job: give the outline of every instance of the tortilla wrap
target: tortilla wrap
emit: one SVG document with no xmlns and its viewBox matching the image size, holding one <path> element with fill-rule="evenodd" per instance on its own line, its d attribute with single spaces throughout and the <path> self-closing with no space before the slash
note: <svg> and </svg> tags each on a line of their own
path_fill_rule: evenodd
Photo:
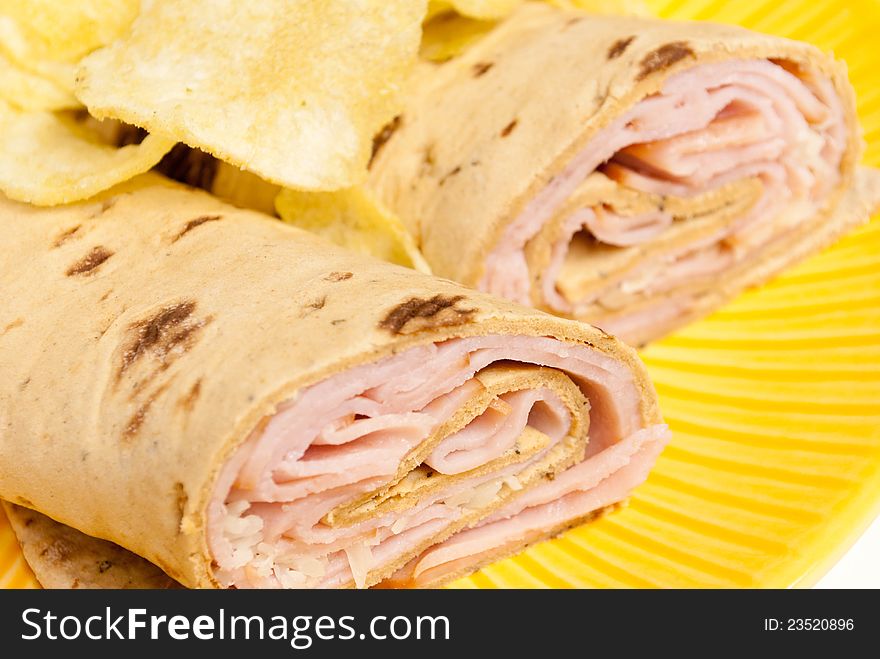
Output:
<svg viewBox="0 0 880 659">
<path fill-rule="evenodd" d="M 0 200 L 2 307 L 0 311 L 0 497 L 143 557 L 186 587 L 364 587 L 393 578 L 394 585 L 436 585 L 546 536 L 621 501 L 644 480 L 668 437 L 651 383 L 633 351 L 600 330 L 465 289 L 456 284 L 353 254 L 253 211 L 237 209 L 205 194 L 149 174 L 92 201 L 47 210 Z"/>
<path fill-rule="evenodd" d="M 3 501 L 3 509 L 20 544 L 26 561 L 43 587 L 53 589 L 154 589 L 175 588 L 180 586 L 153 564 L 113 543 L 89 536 L 33 510 Z"/>
<path fill-rule="evenodd" d="M 563 316 L 590 321 L 632 343 L 642 344 L 710 311 L 738 293 L 821 248 L 867 217 L 879 205 L 880 174 L 856 167 L 863 152 L 853 93 L 843 64 L 810 45 L 726 25 L 589 15 L 529 2 L 461 56 L 442 63 L 423 63 L 401 114 L 384 130 L 371 163 L 370 187 L 407 225 L 435 274 Z"/>
</svg>

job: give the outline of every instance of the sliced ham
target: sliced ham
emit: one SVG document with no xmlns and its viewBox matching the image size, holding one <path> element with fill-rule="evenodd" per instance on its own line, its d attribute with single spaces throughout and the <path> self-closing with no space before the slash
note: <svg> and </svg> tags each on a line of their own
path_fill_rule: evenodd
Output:
<svg viewBox="0 0 880 659">
<path fill-rule="evenodd" d="M 457 58 L 418 66 L 402 112 L 371 161 L 367 185 L 406 224 L 435 274 L 554 314 L 594 324 L 639 346 L 703 316 L 837 239 L 880 207 L 880 171 L 858 165 L 863 151 L 853 91 L 843 62 L 811 45 L 723 24 L 591 15 L 550 7 L 545 2 L 524 4 Z"/>
<path fill-rule="evenodd" d="M 446 564 L 477 566 L 496 549 L 547 534 L 624 499 L 643 480 L 669 435 L 665 425 L 642 427 L 641 394 L 628 367 L 593 348 L 544 337 L 488 336 L 456 339 L 408 349 L 384 360 L 349 369 L 303 390 L 258 427 L 222 470 L 209 511 L 209 542 L 221 583 L 235 588 L 371 586 L 395 564 L 416 564 L 411 585 L 419 585 L 419 574 L 429 571 L 433 582 L 453 574 L 441 568 Z M 566 467 L 523 488 L 520 477 L 555 451 L 576 425 L 570 409 L 553 388 L 535 387 L 498 394 L 462 428 L 445 434 L 400 482 L 397 468 L 429 438 L 485 390 L 482 381 L 495 369 L 518 364 L 539 374 L 542 368 L 559 369 L 581 391 L 585 402 L 576 415 L 588 415 L 589 441 Z M 382 497 L 383 488 L 414 478 L 444 479 L 403 508 L 374 509 L 370 515 L 340 523 L 331 516 L 343 506 Z M 534 453 L 519 459 L 511 458 L 527 438 L 540 438 Z"/>
<path fill-rule="evenodd" d="M 433 585 L 448 575 L 460 572 L 463 565 L 498 554 L 499 547 L 519 546 L 545 534 L 547 528 L 561 529 L 625 499 L 631 491 L 645 480 L 666 442 L 666 433 L 663 427 L 654 427 L 637 433 L 616 445 L 568 470 L 560 476 L 528 492 L 478 525 L 458 534 L 425 552 L 394 575 L 393 581 L 412 586 Z"/>
<path fill-rule="evenodd" d="M 639 307 L 645 297 L 666 295 L 708 281 L 758 254 L 761 249 L 790 235 L 800 223 L 818 212 L 841 180 L 840 165 L 848 144 L 846 118 L 842 103 L 829 79 L 807 74 L 796 75 L 776 62 L 754 59 L 700 64 L 667 78 L 660 92 L 644 99 L 596 135 L 547 186 L 540 190 L 508 227 L 487 258 L 480 288 L 524 303 L 533 302 L 526 247 L 590 175 L 601 172 L 621 186 L 644 194 L 690 198 L 743 179 L 758 178 L 764 187 L 761 199 L 747 213 L 717 229 L 708 239 L 667 250 L 650 250 L 651 242 L 664 236 L 673 224 L 674 217 L 663 209 L 623 215 L 601 204 L 572 211 L 564 222 L 541 278 L 541 299 L 553 311 L 567 315 L 600 315 L 625 306 Z M 601 244 L 617 247 L 643 246 L 647 249 L 638 269 L 581 299 L 568 299 L 556 286 L 574 236 L 584 230 Z M 633 316 L 607 313 L 624 338 L 650 334 L 654 315 L 635 310 Z M 606 302 L 616 298 L 616 306 Z"/>
</svg>

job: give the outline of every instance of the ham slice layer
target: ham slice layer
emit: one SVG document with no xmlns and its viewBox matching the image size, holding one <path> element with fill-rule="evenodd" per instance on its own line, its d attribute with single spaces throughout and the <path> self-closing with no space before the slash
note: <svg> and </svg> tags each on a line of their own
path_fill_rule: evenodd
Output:
<svg viewBox="0 0 880 659">
<path fill-rule="evenodd" d="M 600 132 L 526 206 L 510 224 L 487 258 L 479 288 L 524 303 L 539 304 L 559 314 L 587 318 L 631 342 L 652 338 L 686 314 L 691 298 L 712 287 L 713 280 L 743 263 L 760 258 L 762 250 L 784 239 L 822 209 L 841 179 L 840 167 L 847 145 L 848 132 L 843 104 L 830 80 L 804 72 L 792 73 L 780 63 L 767 60 L 735 60 L 697 65 L 668 78 L 660 92 L 644 99 Z M 721 223 L 711 234 L 667 248 L 651 250 L 651 243 L 675 230 L 673 225 L 692 218 L 671 216 L 660 202 L 654 211 L 623 216 L 601 203 L 575 210 L 562 219 L 549 262 L 539 273 L 532 272 L 525 246 L 566 207 L 566 202 L 590 176 L 607 176 L 621 187 L 663 199 L 673 197 L 686 200 L 741 180 L 757 179 L 763 187 L 759 200 L 733 221 Z M 573 241 L 587 238 L 595 243 L 586 252 L 587 256 L 613 248 L 641 247 L 639 263 L 620 277 L 608 272 L 607 286 L 592 287 L 588 294 L 573 295 L 559 278 L 576 276 L 585 252 L 569 250 Z"/>
<path fill-rule="evenodd" d="M 209 541 L 220 583 L 234 587 L 364 587 L 390 577 L 395 585 L 434 585 L 475 568 L 501 552 L 509 553 L 626 498 L 645 478 L 669 436 L 665 425 L 644 426 L 640 407 L 642 396 L 627 366 L 592 348 L 543 337 L 487 336 L 456 339 L 411 348 L 380 361 L 352 368 L 302 390 L 255 430 L 224 468 L 209 510 Z M 530 375 L 532 386 L 499 393 L 462 427 L 441 437 L 407 475 L 399 474 L 399 467 L 484 390 L 487 382 L 510 373 Z M 522 476 L 574 439 L 581 442 L 571 461 L 543 477 Z M 382 493 L 418 477 L 438 484 L 394 507 Z M 538 449 L 516 461 L 503 460 L 527 438 L 538 438 Z M 561 376 L 582 402 L 575 410 L 550 380 Z M 344 516 L 364 504 L 368 513 Z M 583 434 L 590 433 L 584 450 Z"/>
</svg>

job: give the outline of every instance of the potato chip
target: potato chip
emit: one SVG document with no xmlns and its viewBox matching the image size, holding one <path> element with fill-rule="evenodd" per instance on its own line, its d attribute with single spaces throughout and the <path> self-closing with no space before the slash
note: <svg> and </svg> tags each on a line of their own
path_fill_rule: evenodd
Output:
<svg viewBox="0 0 880 659">
<path fill-rule="evenodd" d="M 252 173 L 238 168 L 222 161 L 216 161 L 216 168 L 210 190 L 215 195 L 240 207 L 257 210 L 272 215 L 276 212 L 275 201 L 282 188 L 264 180 Z"/>
<path fill-rule="evenodd" d="M 550 3 L 563 8 L 575 8 L 593 13 L 605 15 L 623 15 L 648 16 L 652 14 L 644 0 L 546 0 Z"/>
<path fill-rule="evenodd" d="M 430 269 L 424 258 L 418 250 L 412 237 L 401 220 L 386 209 L 361 186 L 333 192 L 308 192 L 286 189 L 281 192 L 276 200 L 276 209 L 283 220 L 298 227 L 317 234 L 343 247 L 430 274 Z"/>
<path fill-rule="evenodd" d="M 0 98 L 23 110 L 46 110 L 67 109 L 78 108 L 80 104 L 70 92 L 66 91 L 50 80 L 21 69 L 0 52 Z"/>
<path fill-rule="evenodd" d="M 123 35 L 127 31 L 139 10 L 140 0 L 0 0 L 0 50 L 19 67 L 49 79 L 64 90 L 72 92 L 76 64 L 83 56 Z"/>
<path fill-rule="evenodd" d="M 257 210 L 270 215 L 275 215 L 275 200 L 281 190 L 280 186 L 270 183 L 247 171 L 217 159 L 213 156 L 178 142 L 153 170 L 171 179 L 207 191 L 224 200 L 242 208 Z M 147 135 L 146 131 L 127 124 L 119 124 L 108 131 L 104 125 L 114 121 L 105 118 L 96 128 L 111 143 L 119 147 L 140 142 Z"/>
<path fill-rule="evenodd" d="M 493 21 L 479 20 L 461 15 L 447 10 L 437 15 L 425 23 L 420 53 L 421 58 L 434 62 L 442 62 L 460 55 L 491 31 L 497 23 Z"/>
<path fill-rule="evenodd" d="M 189 144 L 278 184 L 301 189 L 328 190 L 351 186 L 365 178 L 373 136 L 397 113 L 399 91 L 417 54 L 426 0 L 269 0 L 235 3 L 224 0 L 165 0 L 145 4 L 128 37 L 86 57 L 79 72 L 77 95 L 96 117 L 113 117 Z"/>
<path fill-rule="evenodd" d="M 519 6 L 523 4 L 524 0 L 449 0 L 448 3 L 458 12 L 463 15 L 484 20 L 491 20 L 503 18 L 508 15 Z"/>
<path fill-rule="evenodd" d="M 426 16 L 424 20 L 426 23 L 436 16 L 447 12 L 454 11 L 450 0 L 429 0 Z"/>
<path fill-rule="evenodd" d="M 12 199 L 43 205 L 52 205 L 82 200 L 151 168 L 173 147 L 175 141 L 152 135 L 147 136 L 142 143 L 118 148 L 102 142 L 95 132 L 90 130 L 72 113 L 23 112 L 0 99 L 0 190 Z"/>
</svg>

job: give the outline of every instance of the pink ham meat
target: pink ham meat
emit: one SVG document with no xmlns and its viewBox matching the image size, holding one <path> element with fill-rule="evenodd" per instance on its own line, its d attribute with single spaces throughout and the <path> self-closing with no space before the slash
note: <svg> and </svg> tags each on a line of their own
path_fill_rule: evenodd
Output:
<svg viewBox="0 0 880 659">
<path fill-rule="evenodd" d="M 596 135 L 547 186 L 543 188 L 508 226 L 487 259 L 479 288 L 524 303 L 530 303 L 530 274 L 524 247 L 560 209 L 586 178 L 598 170 L 624 187 L 642 192 L 688 198 L 746 178 L 758 178 L 763 185 L 763 197 L 745 214 L 699 242 L 673 252 L 650 254 L 612 290 L 599 290 L 582 299 L 567 299 L 556 287 L 573 236 L 585 231 L 601 243 L 612 246 L 646 245 L 666 231 L 674 219 L 662 210 L 622 218 L 602 206 L 579 209 L 567 218 L 543 276 L 540 293 L 549 309 L 559 314 L 579 316 L 608 293 L 657 298 L 724 272 L 792 233 L 800 223 L 819 212 L 841 180 L 841 165 L 849 135 L 843 104 L 830 80 L 801 72 L 796 75 L 774 61 L 754 59 L 700 64 L 669 77 L 660 92 L 644 99 Z M 651 325 L 664 326 L 687 308 L 687 299 L 667 300 L 599 324 L 625 338 L 650 334 Z"/>
<path fill-rule="evenodd" d="M 254 431 L 221 472 L 210 507 L 208 536 L 219 582 L 230 587 L 329 587 L 373 585 L 372 573 L 403 559 L 410 561 L 388 583 L 392 585 L 432 585 L 472 569 L 506 549 L 512 550 L 562 529 L 626 498 L 645 478 L 668 437 L 666 425 L 642 426 L 640 407 L 641 394 L 628 367 L 593 348 L 544 337 L 484 336 L 454 339 L 411 348 L 381 361 L 349 369 L 303 390 Z M 477 477 L 464 477 L 418 501 L 409 509 L 384 514 L 345 526 L 328 524 L 326 516 L 336 507 L 391 481 L 405 457 L 482 387 L 475 375 L 502 361 L 562 369 L 582 389 L 590 404 L 589 441 L 581 461 L 549 481 L 524 489 L 514 476 L 523 465 L 508 466 Z M 537 461 L 569 432 L 570 415 L 553 391 L 541 388 L 504 394 L 464 428 L 446 437 L 431 452 L 424 463 L 438 474 L 460 474 L 489 463 L 511 448 L 527 426 L 547 435 L 551 444 L 532 459 Z M 427 539 L 447 537 L 444 533 L 478 499 L 490 499 L 505 486 L 513 491 L 502 507 L 458 533 L 417 553 Z"/>
<path fill-rule="evenodd" d="M 479 525 L 461 532 L 421 554 L 396 573 L 389 583 L 415 585 L 430 584 L 442 579 L 448 573 L 467 571 L 467 566 L 486 557 L 503 554 L 506 547 L 518 547 L 545 536 L 548 529 L 561 530 L 597 511 L 613 505 L 625 499 L 634 487 L 644 481 L 665 444 L 664 429 L 656 427 L 639 431 L 567 471 L 553 481 L 530 491 L 496 513 Z"/>
</svg>

